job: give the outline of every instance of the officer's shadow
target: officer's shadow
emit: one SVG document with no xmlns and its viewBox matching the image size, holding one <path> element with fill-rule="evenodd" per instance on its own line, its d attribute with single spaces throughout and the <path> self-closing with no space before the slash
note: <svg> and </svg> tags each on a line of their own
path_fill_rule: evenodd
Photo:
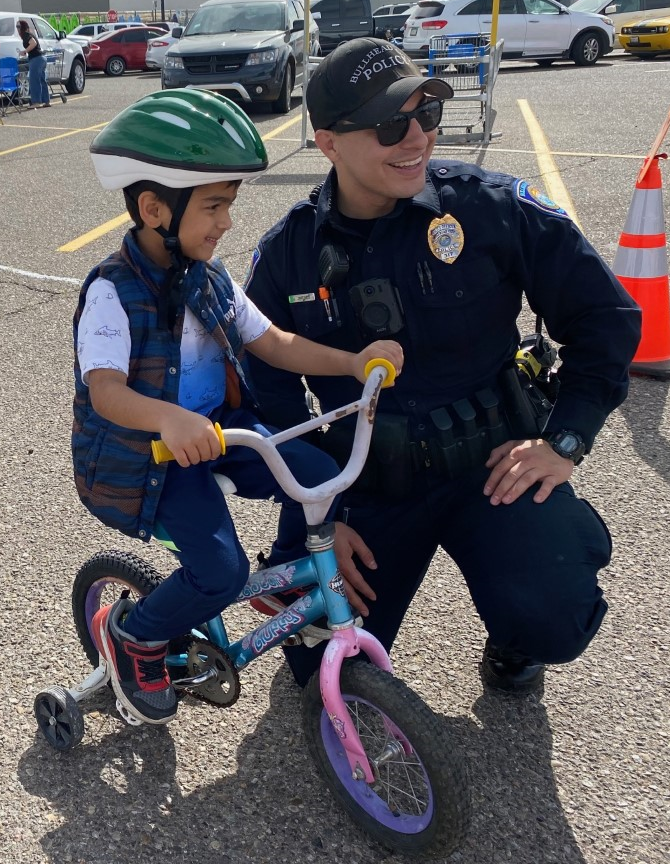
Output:
<svg viewBox="0 0 670 864">
<path fill-rule="evenodd" d="M 472 792 L 473 812 L 471 829 L 459 856 L 453 858 L 462 864 L 498 864 L 527 861 L 536 864 L 549 864 L 560 860 L 562 864 L 586 864 L 559 800 L 552 765 L 552 735 L 545 706 L 534 697 L 519 698 L 485 693 L 472 705 L 476 721 L 446 717 L 445 721 L 466 758 Z"/>
<path fill-rule="evenodd" d="M 670 435 L 668 431 L 668 424 L 665 420 L 670 382 L 636 376 L 632 377 L 628 397 L 619 409 L 626 421 L 631 433 L 634 448 L 641 460 L 650 466 L 666 483 L 670 484 Z"/>
<path fill-rule="evenodd" d="M 57 826 L 43 834 L 40 841 L 48 862 L 84 861 L 88 864 L 168 864 L 197 861 L 202 864 L 281 864 L 301 860 L 318 860 L 330 864 L 354 857 L 362 864 L 405 861 L 372 843 L 333 802 L 308 756 L 301 727 L 299 693 L 283 663 L 270 685 L 270 707 L 235 749 L 225 744 L 225 711 L 211 711 L 211 727 L 189 714 L 166 727 L 131 728 L 102 715 L 87 718 L 87 727 L 95 729 L 75 751 L 56 755 L 39 735 L 20 760 L 18 776 L 27 792 L 48 801 L 46 822 Z M 462 748 L 468 763 L 473 795 L 473 824 L 463 848 L 450 859 L 448 864 L 499 864 L 510 861 L 555 862 L 585 864 L 559 803 L 551 767 L 551 735 L 544 706 L 536 700 L 483 696 L 473 705 L 476 719 L 442 716 L 450 737 Z M 186 770 L 188 751 L 178 757 L 175 740 L 205 747 L 212 773 L 194 776 Z M 245 694 L 231 711 L 244 711 Z M 103 713 L 112 708 L 100 697 Z"/>
</svg>

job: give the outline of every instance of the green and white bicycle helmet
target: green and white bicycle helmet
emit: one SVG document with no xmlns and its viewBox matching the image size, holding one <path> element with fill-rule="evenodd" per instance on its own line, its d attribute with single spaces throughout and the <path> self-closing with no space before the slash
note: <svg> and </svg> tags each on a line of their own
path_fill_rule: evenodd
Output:
<svg viewBox="0 0 670 864">
<path fill-rule="evenodd" d="M 95 171 L 102 186 L 107 189 L 122 189 L 140 181 L 154 181 L 170 188 L 183 189 L 211 183 L 249 179 L 263 173 L 268 167 L 267 153 L 256 128 L 244 112 L 230 100 L 212 92 L 194 89 L 173 89 L 156 92 L 144 97 L 121 112 L 96 136 L 90 146 Z"/>
</svg>

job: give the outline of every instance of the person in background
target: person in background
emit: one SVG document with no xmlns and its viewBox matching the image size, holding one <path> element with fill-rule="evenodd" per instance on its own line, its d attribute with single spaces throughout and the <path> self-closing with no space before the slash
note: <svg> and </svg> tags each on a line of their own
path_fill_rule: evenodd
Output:
<svg viewBox="0 0 670 864">
<path fill-rule="evenodd" d="M 323 60 L 310 78 L 306 98 L 316 144 L 333 165 L 325 181 L 264 235 L 254 253 L 246 285 L 247 297 L 278 326 L 329 346 L 356 352 L 375 338 L 395 338 L 404 349 L 404 373 L 395 388 L 381 392 L 369 458 L 358 482 L 343 495 L 339 516 L 369 547 L 362 557 L 341 545 L 335 548 L 351 604 L 367 617 L 365 626 L 390 650 L 409 606 L 439 545 L 460 569 L 488 634 L 479 668 L 484 686 L 517 694 L 540 691 L 546 664 L 567 663 L 582 653 L 598 631 L 607 609 L 596 574 L 610 561 L 611 541 L 602 519 L 587 502 L 576 497 L 569 481 L 608 416 L 627 396 L 629 366 L 640 338 L 641 312 L 566 213 L 528 182 L 457 161 L 431 160 L 445 99 L 453 95 L 446 81 L 425 77 L 401 50 L 386 41 L 367 38 L 344 42 Z M 516 362 L 520 341 L 517 319 L 525 301 L 545 322 L 549 335 L 561 345 L 558 393 L 552 406 Z M 254 392 L 269 423 L 285 428 L 308 418 L 301 378 L 249 357 Z M 344 378 L 307 379 L 324 412 L 356 398 L 355 390 Z M 320 660 L 320 648 L 286 648 L 286 656 L 298 683 L 304 685 Z M 353 432 L 339 423 L 312 439 L 342 462 L 349 453 Z M 435 624 L 436 641 L 449 633 L 450 609 Z M 275 612 L 260 598 L 251 605 L 263 612 Z"/>
<path fill-rule="evenodd" d="M 30 31 L 28 22 L 21 18 L 17 23 L 17 29 L 23 44 L 23 49 L 19 56 L 28 56 L 30 104 L 33 108 L 51 107 L 49 89 L 46 77 L 47 62 L 36 35 Z"/>
</svg>

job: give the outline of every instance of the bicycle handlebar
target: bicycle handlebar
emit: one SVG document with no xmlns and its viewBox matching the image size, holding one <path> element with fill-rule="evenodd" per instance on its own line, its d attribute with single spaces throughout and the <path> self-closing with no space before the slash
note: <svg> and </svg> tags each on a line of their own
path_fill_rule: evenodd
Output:
<svg viewBox="0 0 670 864">
<path fill-rule="evenodd" d="M 268 437 L 247 429 L 222 429 L 218 423 L 213 425 L 221 443 L 222 455 L 226 452 L 226 447 L 238 445 L 250 447 L 260 454 L 285 492 L 292 498 L 309 508 L 310 512 L 306 513 L 308 524 L 317 524 L 322 521 L 335 496 L 353 484 L 362 470 L 368 453 L 378 398 L 379 390 L 392 385 L 396 375 L 394 365 L 382 358 L 370 360 L 365 366 L 366 382 L 360 399 L 303 423 Z M 351 455 L 344 469 L 335 477 L 315 487 L 304 487 L 297 482 L 277 449 L 277 445 L 354 413 L 358 414 Z M 151 444 L 154 461 L 160 463 L 173 459 L 173 455 L 162 440 L 153 440 Z"/>
</svg>

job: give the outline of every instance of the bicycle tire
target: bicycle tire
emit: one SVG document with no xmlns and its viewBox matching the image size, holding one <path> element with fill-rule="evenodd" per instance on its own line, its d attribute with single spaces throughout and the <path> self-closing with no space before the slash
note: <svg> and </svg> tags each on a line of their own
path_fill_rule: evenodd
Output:
<svg viewBox="0 0 670 864">
<path fill-rule="evenodd" d="M 152 566 L 134 554 L 115 550 L 98 553 L 84 563 L 75 577 L 72 594 L 72 610 L 77 633 L 85 653 L 94 668 L 98 666 L 99 654 L 92 637 L 90 628 L 93 616 L 99 608 L 119 598 L 122 590 L 127 589 L 137 596 L 146 596 L 160 584 L 161 576 Z M 114 587 L 119 589 L 114 597 L 110 590 L 105 597 L 104 604 L 100 602 L 104 592 Z"/>
<path fill-rule="evenodd" d="M 341 741 L 335 732 L 322 703 L 318 671 L 313 675 L 303 693 L 302 713 L 308 748 L 320 773 L 339 804 L 370 836 L 390 850 L 412 856 L 445 858 L 460 846 L 468 830 L 471 811 L 469 786 L 464 761 L 450 741 L 443 725 L 422 699 L 404 683 L 390 674 L 364 661 L 343 664 L 341 675 L 341 691 L 355 726 L 365 727 L 361 740 L 369 758 L 376 758 L 391 739 L 397 741 L 384 723 L 390 721 L 411 744 L 412 751 L 382 765 L 376 788 L 362 780 L 354 780 Z M 412 793 L 398 797 L 398 783 L 405 777 Z M 375 733 L 375 726 L 383 731 L 381 737 Z M 417 813 L 403 811 L 409 807 Z"/>
</svg>

